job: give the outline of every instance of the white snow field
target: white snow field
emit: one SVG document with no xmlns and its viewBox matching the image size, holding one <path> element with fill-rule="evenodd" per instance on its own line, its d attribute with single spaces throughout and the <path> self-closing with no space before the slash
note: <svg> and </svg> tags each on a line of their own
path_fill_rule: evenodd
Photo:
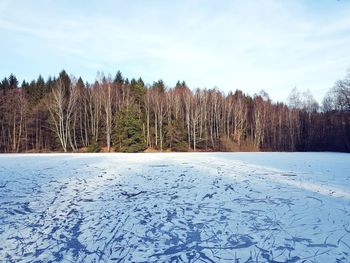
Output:
<svg viewBox="0 0 350 263">
<path fill-rule="evenodd" d="M 331 153 L 143 153 L 139 154 L 38 154 L 0 155 L 0 262 L 228 262 L 350 262 L 350 154 Z"/>
</svg>

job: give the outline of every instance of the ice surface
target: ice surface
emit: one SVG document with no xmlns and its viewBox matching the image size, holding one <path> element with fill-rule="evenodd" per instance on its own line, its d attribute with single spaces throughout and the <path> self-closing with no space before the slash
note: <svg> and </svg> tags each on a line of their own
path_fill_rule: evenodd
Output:
<svg viewBox="0 0 350 263">
<path fill-rule="evenodd" d="M 146 154 L 94 154 L 0 155 L 0 262 L 48 262 L 52 261 L 79 262 L 350 262 L 350 155 L 332 153 L 164 153 Z"/>
</svg>

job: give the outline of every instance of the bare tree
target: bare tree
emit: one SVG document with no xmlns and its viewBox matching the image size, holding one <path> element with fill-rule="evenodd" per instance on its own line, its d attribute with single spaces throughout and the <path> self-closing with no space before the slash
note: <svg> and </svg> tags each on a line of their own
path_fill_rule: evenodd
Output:
<svg viewBox="0 0 350 263">
<path fill-rule="evenodd" d="M 105 78 L 102 82 L 102 94 L 104 112 L 105 122 L 105 123 L 106 143 L 108 152 L 110 151 L 111 145 L 112 124 L 112 105 L 111 86 L 111 81 L 106 79 Z"/>
<path fill-rule="evenodd" d="M 56 87 L 52 91 L 50 98 L 47 104 L 50 114 L 53 127 L 53 130 L 57 136 L 64 151 L 67 152 L 68 146 L 69 142 L 71 147 L 75 152 L 76 149 L 72 143 L 71 138 L 71 119 L 74 109 L 75 104 L 77 97 L 76 89 L 71 85 L 70 87 L 66 87 L 60 79 L 56 82 Z"/>
</svg>

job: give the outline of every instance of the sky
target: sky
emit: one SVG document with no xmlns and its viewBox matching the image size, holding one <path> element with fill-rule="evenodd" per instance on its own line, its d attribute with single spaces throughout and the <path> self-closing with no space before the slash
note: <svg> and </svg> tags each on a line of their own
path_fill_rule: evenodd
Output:
<svg viewBox="0 0 350 263">
<path fill-rule="evenodd" d="M 111 1 L 83 0 L 41 0 L 0 0 L 0 78 L 14 73 L 20 81 L 36 79 L 40 73 L 43 77 L 56 76 L 63 69 L 76 77 L 80 76 L 85 80 L 91 82 L 98 78 L 98 72 L 113 76 L 120 69 L 125 77 L 141 77 L 149 84 L 162 78 L 168 86 L 174 86 L 177 80 L 185 80 L 190 88 L 217 88 L 227 93 L 239 89 L 251 95 L 265 89 L 273 101 L 286 101 L 291 90 L 295 87 L 302 91 L 309 89 L 317 100 L 321 101 L 328 89 L 332 87 L 337 80 L 343 78 L 350 66 L 350 0 L 283 0 L 278 1 L 266 0 L 174 0 L 170 1 L 156 0 Z"/>
</svg>

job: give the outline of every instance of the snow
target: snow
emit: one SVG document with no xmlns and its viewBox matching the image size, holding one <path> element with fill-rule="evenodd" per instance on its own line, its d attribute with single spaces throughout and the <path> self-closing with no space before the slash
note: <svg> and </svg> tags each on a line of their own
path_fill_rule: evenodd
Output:
<svg viewBox="0 0 350 263">
<path fill-rule="evenodd" d="M 74 262 L 299 262 L 350 262 L 350 155 L 336 153 L 143 153 L 139 154 L 30 154 L 0 155 L 0 260 L 11 262 L 55 261 Z"/>
</svg>

